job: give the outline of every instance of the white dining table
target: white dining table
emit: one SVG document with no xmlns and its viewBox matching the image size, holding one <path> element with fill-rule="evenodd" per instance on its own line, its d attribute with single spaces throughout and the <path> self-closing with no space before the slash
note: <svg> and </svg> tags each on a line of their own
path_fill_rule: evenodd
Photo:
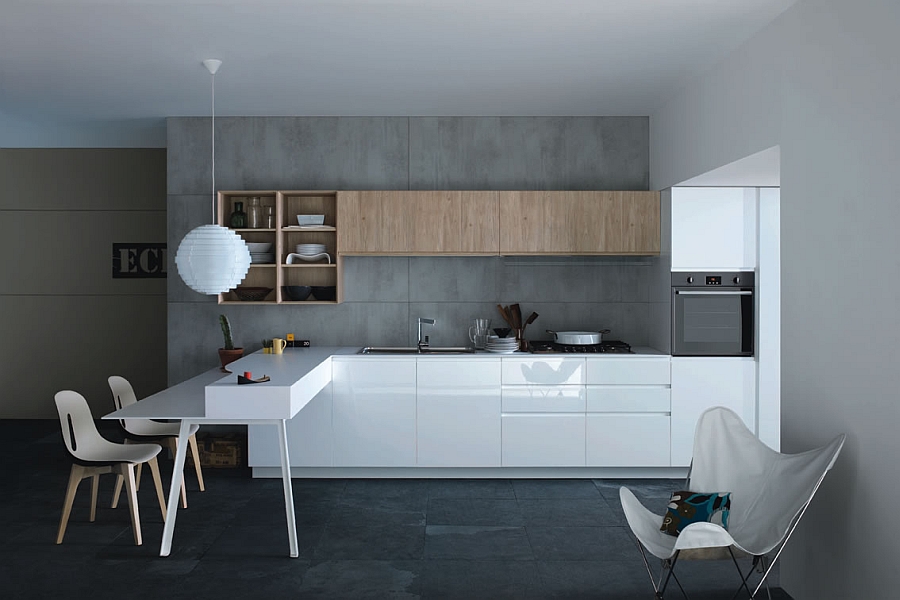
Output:
<svg viewBox="0 0 900 600">
<path fill-rule="evenodd" d="M 358 348 L 321 347 L 286 350 L 283 355 L 252 354 L 228 365 L 232 373 L 224 373 L 217 367 L 106 415 L 102 419 L 134 419 L 179 420 L 180 424 L 160 551 L 160 556 L 168 556 L 171 550 L 190 427 L 215 424 L 274 424 L 279 443 L 290 557 L 297 558 L 299 553 L 286 432 L 286 421 L 292 418 L 331 381 L 331 355 L 355 352 Z M 237 376 L 249 371 L 254 379 L 268 374 L 270 380 L 263 383 L 238 385 Z"/>
</svg>

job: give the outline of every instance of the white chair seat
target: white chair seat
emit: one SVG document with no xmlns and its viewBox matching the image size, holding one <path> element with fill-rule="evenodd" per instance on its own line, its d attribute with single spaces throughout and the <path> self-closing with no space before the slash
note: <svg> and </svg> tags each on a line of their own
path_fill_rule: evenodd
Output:
<svg viewBox="0 0 900 600">
<path fill-rule="evenodd" d="M 155 421 L 148 419 L 125 419 L 125 428 L 128 434 L 134 436 L 157 437 L 171 437 L 179 435 L 180 424 L 176 422 L 170 423 Z M 189 427 L 189 435 L 193 435 L 197 433 L 199 429 L 198 425 L 194 424 Z"/>
</svg>

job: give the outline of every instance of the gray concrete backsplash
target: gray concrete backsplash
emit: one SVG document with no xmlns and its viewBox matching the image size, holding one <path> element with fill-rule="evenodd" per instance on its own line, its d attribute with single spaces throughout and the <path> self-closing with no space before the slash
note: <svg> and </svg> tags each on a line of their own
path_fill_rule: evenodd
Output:
<svg viewBox="0 0 900 600">
<path fill-rule="evenodd" d="M 169 256 L 168 301 L 168 380 L 171 385 L 217 365 L 222 339 L 216 315 L 229 314 L 237 341 L 248 353 L 261 348 L 262 339 L 292 333 L 317 345 L 407 345 L 415 342 L 417 316 L 436 319 L 428 334 L 435 345 L 465 345 L 468 326 L 473 318 L 490 317 L 496 327 L 504 325 L 495 305 L 519 302 L 524 315 L 537 311 L 540 316 L 527 332 L 528 339 L 547 339 L 546 330 L 612 329 L 608 337 L 641 346 L 649 343 L 654 259 L 515 257 L 346 257 L 344 263 L 342 305 L 218 306 L 215 297 L 197 294 L 182 284 L 173 263 L 179 241 L 188 230 L 211 221 L 210 119 L 172 117 L 167 120 L 167 208 Z M 647 190 L 649 183 L 649 119 L 645 117 L 252 117 L 216 118 L 216 189 L 284 189 Z"/>
<path fill-rule="evenodd" d="M 557 331 L 610 329 L 607 339 L 620 339 L 634 345 L 646 345 L 650 342 L 652 307 L 648 285 L 654 259 L 638 259 L 632 262 L 601 258 L 594 261 L 553 258 L 553 264 L 520 264 L 518 259 L 495 257 L 345 257 L 344 262 L 345 301 L 341 305 L 279 306 L 218 305 L 214 302 L 169 302 L 169 382 L 177 382 L 218 364 L 217 350 L 223 342 L 216 316 L 227 314 L 234 330 L 235 344 L 244 347 L 247 353 L 261 349 L 263 338 L 282 337 L 289 332 L 318 346 L 415 345 L 417 317 L 435 318 L 435 324 L 424 328 L 433 346 L 458 346 L 468 344 L 467 330 L 474 318 L 491 318 L 493 327 L 507 327 L 496 306 L 519 302 L 524 318 L 534 311 L 540 315 L 526 330 L 527 339 L 550 339 L 547 329 Z"/>
</svg>

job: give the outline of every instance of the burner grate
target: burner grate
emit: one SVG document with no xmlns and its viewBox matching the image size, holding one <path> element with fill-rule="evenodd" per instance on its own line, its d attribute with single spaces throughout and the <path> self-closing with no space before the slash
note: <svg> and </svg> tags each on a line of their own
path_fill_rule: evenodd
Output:
<svg viewBox="0 0 900 600">
<path fill-rule="evenodd" d="M 529 341 L 529 349 L 530 353 L 543 354 L 578 353 L 632 353 L 630 345 L 624 342 L 616 340 L 610 340 L 592 345 L 566 345 L 548 341 Z"/>
</svg>

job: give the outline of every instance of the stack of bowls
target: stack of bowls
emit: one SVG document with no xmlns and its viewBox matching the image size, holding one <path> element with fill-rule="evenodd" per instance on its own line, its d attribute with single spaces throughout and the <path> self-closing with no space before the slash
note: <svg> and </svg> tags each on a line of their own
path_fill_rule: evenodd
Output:
<svg viewBox="0 0 900 600">
<path fill-rule="evenodd" d="M 312 256 L 321 254 L 326 252 L 326 246 L 323 244 L 316 244 L 308 243 L 306 244 L 298 244 L 296 247 L 296 253 L 305 256 Z"/>
<path fill-rule="evenodd" d="M 274 263 L 275 261 L 274 252 L 272 252 L 273 243 L 262 243 L 246 242 L 250 252 L 251 259 L 251 263 Z"/>
<path fill-rule="evenodd" d="M 496 353 L 507 354 L 516 352 L 518 348 L 518 341 L 514 338 L 500 338 L 496 336 L 489 336 L 484 349 L 489 352 Z"/>
</svg>

